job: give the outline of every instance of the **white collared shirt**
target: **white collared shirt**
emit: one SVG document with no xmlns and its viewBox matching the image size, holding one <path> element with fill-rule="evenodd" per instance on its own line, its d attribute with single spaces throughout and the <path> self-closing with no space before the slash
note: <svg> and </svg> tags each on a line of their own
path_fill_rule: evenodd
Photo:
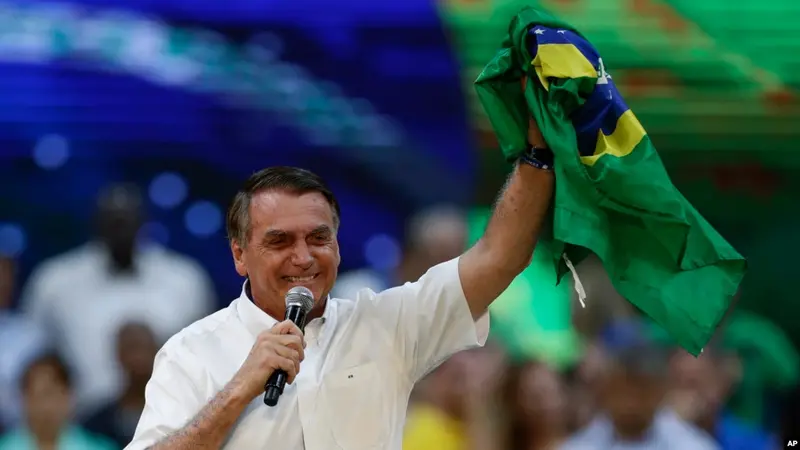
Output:
<svg viewBox="0 0 800 450">
<path fill-rule="evenodd" d="M 237 422 L 224 447 L 228 449 L 332 450 L 401 449 L 408 399 L 415 382 L 451 355 L 459 351 L 484 344 L 489 332 L 488 314 L 474 323 L 465 298 L 458 274 L 458 258 L 431 268 L 419 281 L 377 293 L 365 288 L 354 300 L 329 298 L 322 318 L 313 320 L 304 327 L 307 346 L 299 374 L 293 384 L 287 386 L 276 407 L 265 407 L 262 395 L 254 399 Z M 169 340 L 156 357 L 154 372 L 146 390 L 146 404 L 133 441 L 125 450 L 143 450 L 186 425 L 230 380 L 246 358 L 258 334 L 272 327 L 277 321 L 260 310 L 247 296 L 244 289 L 242 295 L 227 308 L 195 323 Z"/>
</svg>

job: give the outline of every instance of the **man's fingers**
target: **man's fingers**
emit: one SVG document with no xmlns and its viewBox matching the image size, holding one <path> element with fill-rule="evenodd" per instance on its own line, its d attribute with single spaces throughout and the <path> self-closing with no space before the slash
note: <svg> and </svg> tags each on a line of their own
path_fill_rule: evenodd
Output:
<svg viewBox="0 0 800 450">
<path fill-rule="evenodd" d="M 302 361 L 304 358 L 304 351 L 303 338 L 292 335 L 285 335 L 279 337 L 279 342 L 283 347 L 291 349 L 297 353 L 299 357 L 299 361 Z"/>
<path fill-rule="evenodd" d="M 295 361 L 302 361 L 302 357 L 300 353 L 295 349 L 291 347 L 287 346 L 276 346 L 275 353 L 281 357 L 289 359 Z"/>
<path fill-rule="evenodd" d="M 291 325 L 288 330 L 289 331 L 285 334 L 290 334 L 301 338 L 303 337 L 303 333 L 296 324 L 295 324 L 290 321 L 288 321 Z"/>
<path fill-rule="evenodd" d="M 270 331 L 273 334 L 278 334 L 280 335 L 289 334 L 301 337 L 303 336 L 303 334 L 299 327 L 290 320 L 285 320 L 274 325 Z"/>
<path fill-rule="evenodd" d="M 283 370 L 287 373 L 287 382 L 292 383 L 296 376 L 299 371 L 299 363 L 289 358 L 281 357 L 277 360 L 278 364 L 278 367 Z"/>
<path fill-rule="evenodd" d="M 291 328 L 297 326 L 289 320 L 285 320 L 275 324 L 270 331 L 273 334 L 291 334 Z"/>
</svg>

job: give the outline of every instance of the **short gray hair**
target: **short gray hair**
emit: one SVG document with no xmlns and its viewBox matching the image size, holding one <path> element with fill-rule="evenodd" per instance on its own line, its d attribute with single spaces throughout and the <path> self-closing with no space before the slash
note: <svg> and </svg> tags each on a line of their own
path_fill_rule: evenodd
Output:
<svg viewBox="0 0 800 450">
<path fill-rule="evenodd" d="M 310 171 L 294 167 L 276 166 L 260 170 L 249 177 L 235 196 L 227 212 L 226 221 L 226 230 L 229 240 L 237 242 L 240 247 L 245 248 L 249 240 L 251 226 L 249 212 L 249 206 L 254 195 L 261 192 L 273 190 L 284 191 L 300 195 L 310 192 L 317 192 L 323 195 L 332 208 L 334 224 L 338 229 L 341 214 L 339 205 L 333 193 L 324 182 L 321 177 Z"/>
</svg>

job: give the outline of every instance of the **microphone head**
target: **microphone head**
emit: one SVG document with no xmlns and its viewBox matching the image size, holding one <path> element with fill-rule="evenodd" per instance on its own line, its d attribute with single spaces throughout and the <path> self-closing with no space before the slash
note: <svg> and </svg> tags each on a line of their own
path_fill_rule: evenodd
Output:
<svg viewBox="0 0 800 450">
<path fill-rule="evenodd" d="M 286 305 L 287 307 L 294 304 L 298 304 L 304 312 L 308 312 L 313 308 L 314 302 L 313 294 L 308 288 L 301 286 L 297 286 L 292 288 L 286 293 L 285 298 Z"/>
</svg>

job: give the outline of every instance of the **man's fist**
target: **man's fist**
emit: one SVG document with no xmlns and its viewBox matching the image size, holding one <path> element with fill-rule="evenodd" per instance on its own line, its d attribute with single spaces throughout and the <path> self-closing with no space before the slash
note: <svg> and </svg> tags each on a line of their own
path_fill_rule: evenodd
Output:
<svg viewBox="0 0 800 450">
<path fill-rule="evenodd" d="M 292 321 L 287 320 L 277 324 L 271 329 L 260 334 L 253 345 L 249 354 L 232 381 L 236 383 L 243 391 L 249 400 L 263 392 L 266 381 L 275 370 L 284 370 L 288 376 L 287 383 L 292 383 L 300 369 L 300 364 L 303 360 L 305 344 L 302 332 Z"/>
</svg>

